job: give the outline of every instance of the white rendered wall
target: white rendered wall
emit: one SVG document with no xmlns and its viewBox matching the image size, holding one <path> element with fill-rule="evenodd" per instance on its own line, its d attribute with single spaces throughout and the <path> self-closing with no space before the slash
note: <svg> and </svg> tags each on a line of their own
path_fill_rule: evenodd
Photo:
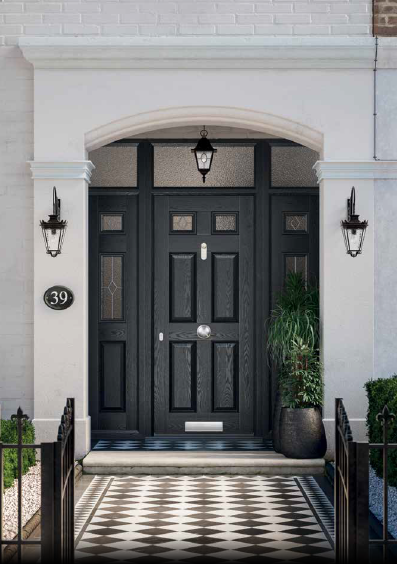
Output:
<svg viewBox="0 0 397 564">
<path fill-rule="evenodd" d="M 155 1 L 133 0 L 118 0 L 44 1 L 4 0 L 0 4 L 0 44 L 16 45 L 19 36 L 177 36 L 275 36 L 279 35 L 314 36 L 344 35 L 355 36 L 371 35 L 371 2 L 354 0 L 227 0 L 218 2 L 195 0 L 159 0 Z"/>
<path fill-rule="evenodd" d="M 2 408 L 2 417 L 8 418 L 21 406 L 28 415 L 33 416 L 33 184 L 28 162 L 33 156 L 33 74 L 31 66 L 23 57 L 18 49 L 7 47 L 0 47 L 0 258 L 0 400 Z"/>
</svg>

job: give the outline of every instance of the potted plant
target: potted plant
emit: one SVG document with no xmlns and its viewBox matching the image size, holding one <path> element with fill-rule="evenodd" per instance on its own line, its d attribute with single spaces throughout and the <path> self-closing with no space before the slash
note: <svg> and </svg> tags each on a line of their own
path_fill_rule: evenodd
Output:
<svg viewBox="0 0 397 564">
<path fill-rule="evenodd" d="M 320 458 L 325 455 L 327 447 L 325 432 L 321 414 L 321 408 L 323 401 L 322 367 L 317 350 L 310 346 L 301 339 L 293 340 L 292 348 L 286 361 L 281 382 L 281 390 L 284 406 L 281 411 L 280 428 L 280 450 L 286 457 L 303 459 L 310 458 Z"/>
<path fill-rule="evenodd" d="M 284 289 L 277 295 L 275 306 L 271 313 L 268 324 L 267 346 L 272 368 L 278 377 L 278 382 L 282 379 L 287 366 L 287 362 L 291 355 L 294 341 L 301 339 L 312 349 L 317 349 L 319 340 L 319 295 L 317 286 L 307 284 L 300 273 L 289 273 L 286 278 Z M 281 452 L 280 437 L 280 419 L 283 402 L 279 385 L 278 387 L 273 419 L 273 445 L 276 452 Z"/>
</svg>

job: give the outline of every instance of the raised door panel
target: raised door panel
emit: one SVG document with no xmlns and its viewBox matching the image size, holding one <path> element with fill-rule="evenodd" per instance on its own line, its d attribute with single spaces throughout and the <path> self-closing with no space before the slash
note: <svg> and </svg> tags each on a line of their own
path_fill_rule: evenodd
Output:
<svg viewBox="0 0 397 564">
<path fill-rule="evenodd" d="M 215 412 L 230 411 L 238 411 L 238 343 L 213 343 L 213 409 Z"/>
<path fill-rule="evenodd" d="M 238 262 L 238 253 L 212 253 L 212 277 L 213 285 L 212 289 L 213 309 L 213 322 L 238 322 L 239 299 L 238 282 L 239 277 Z"/>
<path fill-rule="evenodd" d="M 196 411 L 196 343 L 189 342 L 185 343 L 181 342 L 176 343 L 172 342 L 170 345 L 170 411 Z"/>
<path fill-rule="evenodd" d="M 181 321 L 192 322 L 196 320 L 196 257 L 195 253 L 170 253 L 170 266 L 169 270 L 170 276 L 170 321 L 173 322 Z"/>
<path fill-rule="evenodd" d="M 101 342 L 100 373 L 100 412 L 110 412 L 114 411 L 121 412 L 125 412 L 126 402 L 126 367 L 125 342 Z"/>
</svg>

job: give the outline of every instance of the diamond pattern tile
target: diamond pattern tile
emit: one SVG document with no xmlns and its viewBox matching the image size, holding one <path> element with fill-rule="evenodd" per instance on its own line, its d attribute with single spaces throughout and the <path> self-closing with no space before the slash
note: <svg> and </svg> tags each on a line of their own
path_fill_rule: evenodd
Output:
<svg viewBox="0 0 397 564">
<path fill-rule="evenodd" d="M 298 480 L 292 477 L 242 476 L 121 476 L 112 478 L 95 509 L 90 516 L 79 538 L 75 558 L 80 564 L 95 562 L 121 562 L 158 563 L 177 562 L 181 564 L 221 563 L 231 562 L 257 564 L 291 562 L 334 563 L 334 555 L 329 539 L 310 506 Z"/>
<path fill-rule="evenodd" d="M 156 451 L 228 451 L 273 451 L 272 442 L 258 438 L 244 439 L 229 439 L 199 438 L 195 439 L 173 438 L 160 439 L 155 437 L 144 438 L 146 439 L 122 440 L 98 440 L 93 447 L 94 451 Z"/>
</svg>

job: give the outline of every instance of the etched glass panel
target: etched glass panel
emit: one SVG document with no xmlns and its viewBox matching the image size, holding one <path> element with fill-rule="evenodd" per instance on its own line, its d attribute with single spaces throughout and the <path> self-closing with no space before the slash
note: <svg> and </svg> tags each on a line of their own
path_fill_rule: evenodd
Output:
<svg viewBox="0 0 397 564">
<path fill-rule="evenodd" d="M 101 214 L 101 232 L 118 232 L 123 231 L 123 214 Z"/>
<path fill-rule="evenodd" d="M 172 214 L 172 231 L 192 232 L 194 228 L 193 221 L 193 214 L 186 214 L 182 215 Z"/>
<path fill-rule="evenodd" d="M 293 255 L 287 255 L 285 258 L 285 271 L 286 277 L 290 272 L 297 273 L 301 273 L 304 279 L 307 280 L 307 256 L 305 255 L 291 256 Z"/>
<path fill-rule="evenodd" d="M 307 232 L 307 218 L 308 218 L 307 214 L 285 214 L 285 223 L 284 228 L 286 232 Z"/>
<path fill-rule="evenodd" d="M 89 159 L 96 166 L 92 173 L 91 182 L 92 187 L 137 187 L 137 147 L 131 144 L 118 144 L 99 148 L 89 153 Z"/>
<path fill-rule="evenodd" d="M 119 256 L 101 255 L 101 320 L 117 320 L 123 318 L 123 257 Z"/>
<path fill-rule="evenodd" d="M 305 147 L 295 146 L 273 146 L 271 152 L 271 183 L 273 187 L 317 187 L 318 185 L 316 173 L 313 169 L 314 164 L 319 160 L 319 155 L 317 152 Z"/>
<path fill-rule="evenodd" d="M 237 214 L 215 214 L 215 232 L 237 232 Z"/>
<path fill-rule="evenodd" d="M 154 187 L 161 187 L 254 187 L 254 146 L 236 146 L 213 144 L 217 151 L 214 155 L 210 172 L 207 174 L 205 184 L 203 184 L 202 177 L 197 168 L 195 157 L 190 150 L 196 146 L 192 143 L 188 145 L 182 144 L 155 144 L 154 149 Z"/>
</svg>

